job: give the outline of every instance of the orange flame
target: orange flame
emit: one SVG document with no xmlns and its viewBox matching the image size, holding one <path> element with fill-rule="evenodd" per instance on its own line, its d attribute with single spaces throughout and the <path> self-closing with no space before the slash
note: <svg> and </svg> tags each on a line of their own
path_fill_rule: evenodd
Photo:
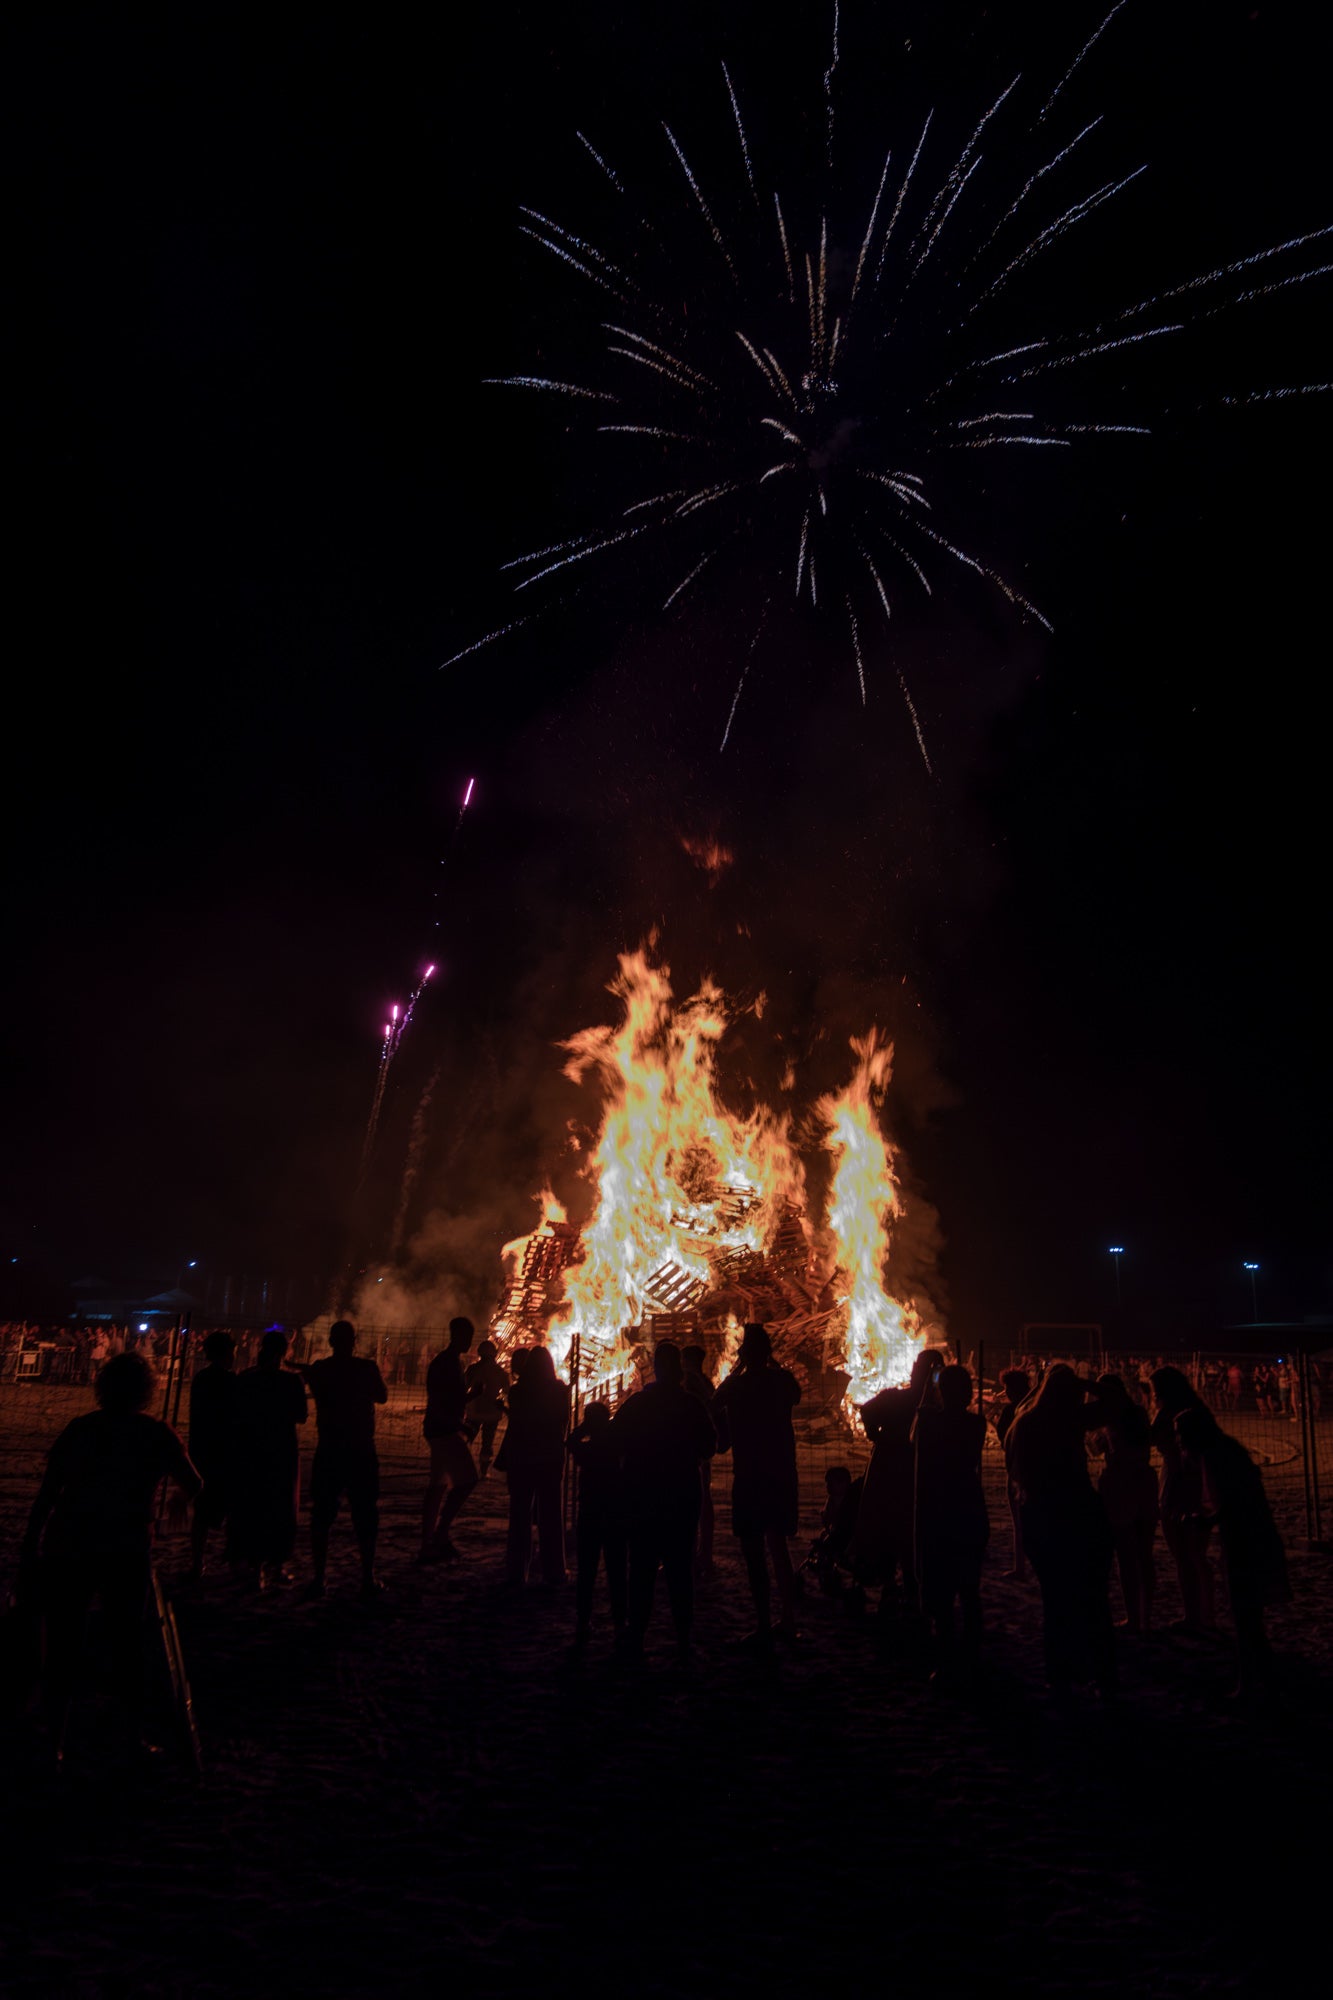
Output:
<svg viewBox="0 0 1333 2000">
<path fill-rule="evenodd" d="M 730 1018 L 724 995 L 710 978 L 686 1002 L 674 1002 L 668 966 L 653 962 L 646 949 L 622 955 L 610 990 L 622 1004 L 619 1023 L 587 1029 L 566 1042 L 566 1075 L 576 1082 L 595 1075 L 604 1095 L 601 1130 L 583 1171 L 595 1191 L 593 1211 L 579 1238 L 579 1259 L 564 1270 L 564 1297 L 546 1337 L 558 1367 L 569 1365 L 577 1341 L 580 1380 L 587 1386 L 608 1380 L 629 1367 L 635 1334 L 649 1315 L 707 1310 L 708 1294 L 726 1290 L 718 1275 L 736 1255 L 762 1258 L 806 1206 L 805 1172 L 792 1138 L 791 1113 L 760 1106 L 744 1117 L 727 1110 L 718 1098 L 717 1052 Z M 819 1101 L 820 1139 L 833 1161 L 827 1222 L 835 1250 L 834 1307 L 804 1317 L 820 1322 L 841 1348 L 850 1405 L 907 1376 L 921 1337 L 919 1315 L 885 1293 L 883 1275 L 898 1198 L 891 1153 L 877 1123 L 893 1060 L 891 1047 L 873 1030 L 854 1046 L 859 1065 L 846 1091 Z M 565 1222 L 565 1213 L 548 1189 L 541 1197 L 543 1220 L 531 1236 L 504 1246 L 511 1282 L 517 1282 L 530 1248 Z M 732 1349 L 740 1323 L 717 1302 L 711 1318 Z"/>
<path fill-rule="evenodd" d="M 717 1102 L 715 1070 L 717 1048 L 729 1019 L 722 991 L 709 979 L 691 999 L 675 1007 L 667 968 L 640 952 L 621 955 L 619 975 L 609 989 L 624 1003 L 618 1026 L 587 1029 L 567 1042 L 566 1074 L 577 1081 L 596 1070 L 606 1093 L 603 1125 L 587 1171 L 597 1190 L 594 1212 L 583 1234 L 583 1259 L 566 1274 L 567 1308 L 550 1331 L 550 1345 L 562 1363 L 577 1332 L 591 1378 L 618 1372 L 628 1364 L 630 1335 L 648 1313 L 703 1293 L 712 1281 L 711 1253 L 764 1248 L 789 1199 L 800 1199 L 803 1176 L 789 1139 L 787 1120 L 760 1108 L 747 1119 L 733 1115 Z"/>
</svg>

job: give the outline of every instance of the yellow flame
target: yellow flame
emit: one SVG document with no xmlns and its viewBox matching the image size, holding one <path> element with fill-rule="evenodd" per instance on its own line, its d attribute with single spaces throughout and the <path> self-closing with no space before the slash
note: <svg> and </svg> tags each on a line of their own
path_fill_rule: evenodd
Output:
<svg viewBox="0 0 1333 2000">
<path fill-rule="evenodd" d="M 611 991 L 621 1004 L 618 1023 L 586 1029 L 566 1042 L 566 1074 L 576 1082 L 595 1076 L 604 1099 L 601 1129 L 584 1171 L 595 1193 L 592 1213 L 580 1236 L 580 1257 L 564 1273 L 564 1297 L 546 1338 L 559 1368 L 571 1364 L 576 1341 L 580 1381 L 590 1388 L 627 1370 L 637 1331 L 650 1314 L 696 1309 L 717 1286 L 717 1266 L 736 1252 L 766 1253 L 783 1223 L 806 1208 L 805 1172 L 792 1140 L 790 1113 L 759 1106 L 746 1117 L 732 1113 L 718 1100 L 717 1049 L 730 1019 L 725 998 L 711 978 L 688 1001 L 675 1002 L 668 969 L 643 950 L 622 955 Z M 849 1405 L 906 1376 L 922 1336 L 916 1310 L 889 1297 L 882 1282 L 898 1197 L 891 1154 L 876 1115 L 889 1080 L 893 1049 L 874 1031 L 853 1045 L 859 1064 L 847 1090 L 819 1101 L 821 1139 L 834 1161 L 827 1222 L 835 1248 L 834 1291 L 846 1314 L 842 1362 L 850 1378 Z M 564 1209 L 546 1189 L 537 1231 L 504 1247 L 510 1283 L 517 1283 L 529 1245 L 566 1219 Z M 729 1313 L 720 1330 L 730 1358 L 739 1339 L 740 1323 Z"/>
<path fill-rule="evenodd" d="M 803 1179 L 785 1119 L 760 1108 L 746 1119 L 728 1112 L 717 1102 L 716 1051 L 729 1019 L 722 991 L 707 978 L 692 999 L 674 1005 L 668 966 L 652 964 L 644 950 L 620 956 L 618 976 L 610 988 L 624 1008 L 619 1025 L 588 1029 L 567 1042 L 566 1074 L 576 1081 L 595 1071 L 604 1093 L 604 1123 L 586 1171 L 596 1190 L 594 1212 L 582 1235 L 583 1259 L 566 1273 L 566 1307 L 550 1330 L 550 1347 L 562 1365 L 577 1333 L 581 1348 L 581 1371 L 594 1381 L 627 1367 L 633 1331 L 672 1295 L 707 1289 L 713 1276 L 708 1254 L 764 1248 L 790 1200 L 800 1201 Z"/>
<path fill-rule="evenodd" d="M 923 1338 L 920 1317 L 912 1305 L 899 1303 L 884 1288 L 892 1219 L 901 1209 L 891 1150 L 881 1131 L 878 1114 L 892 1071 L 893 1048 L 873 1027 L 866 1037 L 850 1041 L 859 1063 L 850 1083 L 842 1093 L 821 1098 L 818 1109 L 827 1126 L 826 1144 L 835 1161 L 827 1215 L 836 1246 L 838 1283 L 849 1311 L 843 1363 L 850 1378 L 846 1401 L 848 1406 L 859 1404 L 884 1387 L 905 1382 Z"/>
</svg>

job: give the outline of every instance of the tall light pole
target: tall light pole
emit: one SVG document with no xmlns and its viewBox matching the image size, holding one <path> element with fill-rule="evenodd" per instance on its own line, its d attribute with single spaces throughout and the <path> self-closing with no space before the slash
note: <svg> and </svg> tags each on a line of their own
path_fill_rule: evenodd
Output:
<svg viewBox="0 0 1333 2000">
<path fill-rule="evenodd" d="M 1124 1245 L 1111 1245 L 1108 1252 L 1113 1257 L 1116 1280 L 1117 1306 L 1121 1305 L 1121 1260 L 1124 1254 Z"/>
<path fill-rule="evenodd" d="M 1249 1274 L 1252 1294 L 1252 1321 L 1257 1324 L 1257 1288 L 1256 1275 L 1260 1267 L 1259 1262 L 1246 1260 L 1243 1264 L 1244 1270 Z"/>
</svg>

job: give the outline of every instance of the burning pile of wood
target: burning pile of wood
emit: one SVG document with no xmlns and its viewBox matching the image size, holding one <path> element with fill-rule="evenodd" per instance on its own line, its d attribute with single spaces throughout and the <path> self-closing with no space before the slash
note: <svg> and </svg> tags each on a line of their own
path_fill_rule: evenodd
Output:
<svg viewBox="0 0 1333 2000">
<path fill-rule="evenodd" d="M 841 1369 L 846 1317 L 830 1283 L 812 1274 L 811 1250 L 800 1209 L 788 1203 L 766 1251 L 735 1245 L 737 1226 L 758 1203 L 758 1192 L 729 1186 L 686 1214 L 674 1213 L 672 1222 L 687 1233 L 706 1265 L 706 1278 L 668 1258 L 644 1283 L 642 1321 L 625 1331 L 624 1347 L 646 1354 L 660 1338 L 702 1344 L 715 1363 L 729 1356 L 743 1324 L 756 1319 L 767 1326 L 780 1359 L 798 1371 L 807 1385 L 835 1386 L 830 1378 L 846 1381 Z M 566 1271 L 579 1263 L 583 1254 L 581 1231 L 567 1221 L 549 1220 L 525 1240 L 510 1283 L 491 1321 L 490 1333 L 504 1349 L 542 1343 L 564 1304 Z"/>
</svg>

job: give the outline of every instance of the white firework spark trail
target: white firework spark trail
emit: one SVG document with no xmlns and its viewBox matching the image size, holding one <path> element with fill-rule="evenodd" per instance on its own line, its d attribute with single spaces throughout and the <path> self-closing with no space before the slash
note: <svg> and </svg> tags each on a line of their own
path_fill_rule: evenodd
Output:
<svg viewBox="0 0 1333 2000">
<path fill-rule="evenodd" d="M 1238 395 L 1225 395 L 1220 399 L 1225 406 L 1232 407 L 1256 403 L 1263 403 L 1307 396 L 1333 393 L 1333 383 L 1313 383 L 1270 388 Z"/>
<path fill-rule="evenodd" d="M 719 748 L 719 754 L 725 751 L 743 689 L 755 656 L 756 649 L 766 621 L 770 600 L 766 600 L 751 642 L 745 665 L 738 681 Z"/>
<path fill-rule="evenodd" d="M 1039 255 L 1069 229 L 1092 213 L 1148 170 L 1144 164 L 1117 181 L 1108 183 L 1070 208 L 1045 229 L 1012 259 L 974 303 L 969 311 L 976 312 L 1034 258 Z"/>
<path fill-rule="evenodd" d="M 625 189 L 620 179 L 598 151 L 581 131 L 576 131 L 576 137 L 586 150 L 617 192 L 624 195 Z"/>
<path fill-rule="evenodd" d="M 731 256 L 721 232 L 700 189 L 687 159 L 670 127 L 663 122 L 663 129 L 678 159 L 715 243 L 727 264 L 734 281 L 739 282 Z"/>
<path fill-rule="evenodd" d="M 850 595 L 845 598 L 846 608 L 856 665 L 861 698 L 864 707 L 867 702 L 866 680 L 856 616 Z"/>
<path fill-rule="evenodd" d="M 1116 3 L 1081 48 L 1068 69 L 1057 84 L 1038 115 L 1038 124 L 1044 123 L 1055 103 L 1085 58 L 1091 51 L 1114 19 L 1122 10 L 1128 0 L 1116 0 Z"/>
<path fill-rule="evenodd" d="M 579 399 L 616 403 L 619 399 L 613 394 L 546 378 L 519 375 L 515 376 L 482 378 L 483 386 L 510 386 L 531 390 L 555 393 Z"/>
<path fill-rule="evenodd" d="M 980 246 L 969 263 L 969 270 L 993 244 L 1000 233 L 1018 212 L 1024 202 L 1045 176 L 1058 167 L 1075 149 L 1082 140 L 1103 122 L 1103 114 L 1092 120 L 1059 152 L 1027 179 L 1015 200 L 1002 216 L 990 234 Z"/>
<path fill-rule="evenodd" d="M 711 560 L 716 551 L 711 551 L 680 581 L 663 603 L 662 609 L 664 613 L 699 575 Z"/>
<path fill-rule="evenodd" d="M 724 59 L 721 66 L 736 125 L 747 183 L 754 202 L 758 207 L 758 196 L 748 144 L 739 105 L 728 67 Z"/>
<path fill-rule="evenodd" d="M 903 207 L 934 115 L 933 110 L 927 113 L 918 142 L 901 184 L 893 212 L 886 230 L 876 271 L 876 283 L 878 283 L 883 272 L 890 242 Z"/>
</svg>

